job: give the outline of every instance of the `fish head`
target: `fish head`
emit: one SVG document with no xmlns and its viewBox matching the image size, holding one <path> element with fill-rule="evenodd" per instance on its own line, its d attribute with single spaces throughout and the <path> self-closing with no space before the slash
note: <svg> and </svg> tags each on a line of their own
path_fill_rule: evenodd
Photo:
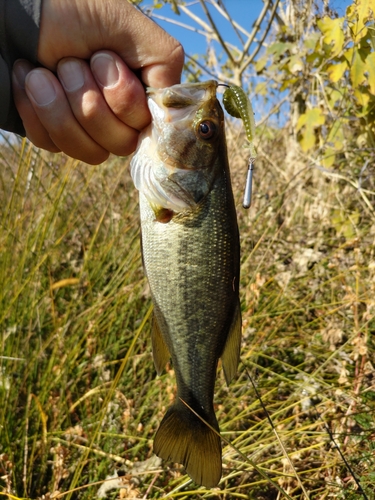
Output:
<svg viewBox="0 0 375 500">
<path fill-rule="evenodd" d="M 216 82 L 210 81 L 205 83 L 176 85 L 167 89 L 155 90 L 150 91 L 149 107 L 154 120 L 158 144 L 157 151 L 159 158 L 174 169 L 178 168 L 183 170 L 204 169 L 211 166 L 217 155 L 217 143 L 219 139 L 223 114 L 220 106 L 216 98 Z"/>
<path fill-rule="evenodd" d="M 177 212 L 193 208 L 210 192 L 217 173 L 217 159 L 221 150 L 220 145 L 224 140 L 224 118 L 222 109 L 216 97 L 217 82 L 212 80 L 207 82 L 178 84 L 164 89 L 148 89 L 148 104 L 152 117 L 152 122 L 141 135 L 137 149 L 131 163 L 131 173 L 136 187 L 144 194 L 155 211 L 159 209 L 166 209 Z"/>
</svg>

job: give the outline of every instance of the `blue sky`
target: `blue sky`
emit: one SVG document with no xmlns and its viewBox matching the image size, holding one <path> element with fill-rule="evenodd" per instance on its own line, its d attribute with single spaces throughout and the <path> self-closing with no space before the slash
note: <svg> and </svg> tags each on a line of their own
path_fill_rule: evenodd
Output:
<svg viewBox="0 0 375 500">
<path fill-rule="evenodd" d="M 207 42 L 206 37 L 176 24 L 169 23 L 159 17 L 166 17 L 172 19 L 175 23 L 186 24 L 193 28 L 198 28 L 198 24 L 181 11 L 180 17 L 174 13 L 168 4 L 160 9 L 154 9 L 152 18 L 169 33 L 180 41 L 184 47 L 185 53 L 191 56 L 205 54 L 207 50 Z M 249 33 L 252 31 L 253 25 L 258 18 L 263 8 L 264 4 L 262 0 L 222 0 L 230 16 L 234 20 Z M 224 39 L 228 42 L 240 48 L 242 47 L 237 36 L 228 22 L 210 4 L 209 0 L 206 0 L 206 4 Z M 268 104 L 265 104 L 263 98 L 259 97 L 252 92 L 249 96 L 252 101 L 255 113 L 256 120 L 272 107 L 272 102 L 269 95 Z M 345 15 L 345 8 L 352 3 L 352 0 L 330 0 L 330 7 L 337 12 L 340 17 Z M 204 14 L 199 0 L 184 0 L 186 5 L 201 18 L 208 22 Z M 222 56 L 224 61 L 226 57 L 221 47 L 217 43 L 213 45 L 217 57 Z M 252 83 L 254 89 L 259 80 L 253 78 Z M 150 0 L 145 0 L 142 4 L 143 9 Z M 215 71 L 212 75 L 213 79 L 219 79 Z M 279 114 L 277 120 L 284 120 L 283 115 Z M 285 8 L 285 1 L 281 0 L 281 6 Z M 203 79 L 212 77 L 206 75 L 201 77 Z M 320 0 L 319 4 L 323 5 L 323 0 Z M 242 38 L 246 41 L 246 35 Z"/>
<path fill-rule="evenodd" d="M 251 32 L 254 21 L 258 18 L 264 4 L 262 0 L 222 0 L 226 8 L 233 19 L 249 32 Z M 185 49 L 185 52 L 190 55 L 197 54 L 201 54 L 206 52 L 207 45 L 205 37 L 181 27 L 159 19 L 155 19 L 162 27 L 181 42 Z M 218 25 L 223 31 L 226 40 L 237 45 L 238 45 L 238 39 L 228 23 L 211 7 L 210 11 Z M 176 22 L 187 24 L 193 27 L 198 26 L 182 12 L 180 16 L 175 15 L 169 6 L 165 6 L 161 9 L 156 9 L 152 12 L 157 16 L 162 16 L 171 18 Z M 340 17 L 344 15 L 346 7 L 353 2 L 350 0 L 331 0 L 330 3 L 331 8 L 337 11 Z M 200 17 L 202 17 L 202 9 L 199 1 L 188 1 L 184 2 Z M 141 5 L 143 6 L 147 5 L 147 1 Z"/>
</svg>

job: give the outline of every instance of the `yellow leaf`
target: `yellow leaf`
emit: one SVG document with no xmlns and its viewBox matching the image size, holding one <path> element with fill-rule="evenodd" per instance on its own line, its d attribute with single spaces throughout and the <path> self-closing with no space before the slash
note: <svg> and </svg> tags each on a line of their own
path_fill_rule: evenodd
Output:
<svg viewBox="0 0 375 500">
<path fill-rule="evenodd" d="M 346 49 L 343 53 L 343 55 L 350 66 L 351 62 L 352 64 L 354 50 L 352 46 L 351 48 Z"/>
<path fill-rule="evenodd" d="M 296 131 L 298 132 L 305 124 L 307 119 L 307 115 L 305 114 L 301 114 L 298 119 L 296 126 Z"/>
<path fill-rule="evenodd" d="M 351 4 L 351 5 L 347 7 L 346 12 L 346 16 L 348 20 L 352 21 L 355 15 L 356 11 L 355 4 Z"/>
<path fill-rule="evenodd" d="M 356 23 L 356 24 L 352 31 L 353 35 L 353 40 L 356 44 L 357 43 L 363 38 L 367 35 L 368 29 L 368 28 L 364 26 L 363 25 L 361 29 L 359 29 L 359 23 Z"/>
<path fill-rule="evenodd" d="M 368 105 L 370 98 L 369 94 L 358 88 L 355 88 L 354 90 L 354 94 L 359 103 L 362 107 L 366 107 Z"/>
<path fill-rule="evenodd" d="M 344 73 L 348 66 L 346 60 L 342 61 L 342 62 L 328 66 L 327 69 L 328 75 L 331 82 L 334 83 L 338 82 L 342 77 Z"/>
<path fill-rule="evenodd" d="M 325 44 L 332 46 L 331 57 L 335 57 L 340 53 L 343 48 L 344 42 L 343 22 L 343 18 L 332 19 L 326 16 L 321 19 L 317 21 L 318 27 L 324 36 L 323 40 Z"/>
<path fill-rule="evenodd" d="M 324 124 L 325 118 L 320 108 L 307 109 L 306 113 L 300 116 L 297 123 L 297 131 L 303 128 L 301 135 L 300 144 L 304 152 L 306 152 L 315 146 L 316 142 L 316 138 L 315 129 L 320 126 Z"/>
<path fill-rule="evenodd" d="M 260 58 L 255 64 L 255 68 L 257 72 L 258 73 L 262 71 L 265 67 L 268 61 L 268 58 L 264 56 L 265 57 Z"/>
<path fill-rule="evenodd" d="M 353 87 L 356 88 L 363 83 L 366 79 L 365 73 L 367 69 L 366 66 L 365 60 L 362 53 L 363 52 L 359 49 L 354 50 L 352 65 L 351 64 L 350 73 Z"/>
<path fill-rule="evenodd" d="M 375 52 L 374 52 L 370 54 L 369 54 L 366 59 L 366 69 L 368 73 L 368 79 L 369 89 L 371 93 L 371 94 L 375 95 Z"/>
<path fill-rule="evenodd" d="M 315 146 L 316 140 L 315 134 L 313 129 L 308 127 L 307 127 L 303 134 L 302 135 L 300 142 L 301 147 L 304 152 L 306 152 L 313 148 Z"/>
<path fill-rule="evenodd" d="M 357 42 L 366 36 L 368 31 L 366 24 L 369 20 L 373 18 L 375 11 L 375 0 L 355 0 L 353 4 L 347 9 L 347 19 L 353 22 L 352 30 L 353 36 L 353 40 Z"/>
<path fill-rule="evenodd" d="M 325 118 L 320 108 L 314 108 L 307 110 L 306 114 L 307 116 L 307 122 L 311 127 L 315 128 L 319 126 L 324 124 L 325 120 Z"/>
<path fill-rule="evenodd" d="M 335 150 L 331 148 L 326 148 L 325 151 L 324 155 L 321 159 L 321 163 L 323 167 L 328 168 L 329 168 L 334 164 L 335 158 Z"/>
<path fill-rule="evenodd" d="M 368 30 L 369 36 L 369 40 L 373 50 L 375 50 L 375 32 L 374 25 L 371 25 Z"/>
<path fill-rule="evenodd" d="M 367 21 L 371 18 L 371 15 L 373 15 L 375 11 L 375 0 L 357 0 L 356 3 L 359 29 L 362 29 Z"/>
<path fill-rule="evenodd" d="M 313 129 L 319 126 L 324 124 L 325 118 L 320 108 L 313 108 L 308 110 L 299 117 L 296 128 L 298 132 L 304 125 L 307 128 L 311 128 Z"/>
</svg>

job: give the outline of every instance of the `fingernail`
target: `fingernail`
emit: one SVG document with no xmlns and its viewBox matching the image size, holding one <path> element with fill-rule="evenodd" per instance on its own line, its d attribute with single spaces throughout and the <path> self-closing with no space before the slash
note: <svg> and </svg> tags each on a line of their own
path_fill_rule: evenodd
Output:
<svg viewBox="0 0 375 500">
<path fill-rule="evenodd" d="M 24 63 L 20 61 L 16 61 L 14 64 L 13 69 L 13 75 L 19 87 L 23 89 L 25 88 L 25 80 L 27 75 L 30 70 Z"/>
<path fill-rule="evenodd" d="M 55 88 L 52 83 L 42 70 L 32 70 L 28 75 L 26 79 L 27 88 L 36 104 L 40 106 L 45 106 L 51 103 L 55 100 L 56 96 Z"/>
<path fill-rule="evenodd" d="M 119 77 L 119 72 L 115 61 L 111 55 L 103 53 L 101 53 L 93 56 L 91 60 L 91 67 L 95 77 L 98 81 L 103 87 L 112 87 L 116 85 L 118 81 Z"/>
<path fill-rule="evenodd" d="M 83 87 L 84 83 L 84 77 L 83 70 L 81 64 L 77 61 L 65 61 L 60 63 L 58 67 L 58 74 L 62 84 L 66 90 L 70 92 L 75 91 Z"/>
</svg>

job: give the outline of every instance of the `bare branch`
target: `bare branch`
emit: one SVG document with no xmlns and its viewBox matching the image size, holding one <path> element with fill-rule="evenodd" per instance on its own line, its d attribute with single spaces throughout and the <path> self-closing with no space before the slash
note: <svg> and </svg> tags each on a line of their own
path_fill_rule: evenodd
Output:
<svg viewBox="0 0 375 500">
<path fill-rule="evenodd" d="M 289 100 L 289 95 L 287 95 L 277 103 L 271 109 L 260 121 L 256 123 L 256 127 L 260 127 L 262 125 L 266 122 L 267 122 L 270 117 L 276 113 L 283 104 Z"/>
<path fill-rule="evenodd" d="M 244 48 L 241 59 L 240 59 L 239 63 L 240 65 L 243 61 L 245 57 L 259 30 L 266 14 L 269 9 L 270 5 L 272 5 L 272 0 L 267 0 L 267 2 L 265 3 L 263 8 L 254 25 L 253 29 L 250 35 L 249 36 Z M 277 4 L 279 0 L 276 0 L 276 4 Z"/>
<path fill-rule="evenodd" d="M 204 29 L 207 34 L 211 34 L 213 35 L 214 33 L 210 26 L 206 23 L 198 16 L 196 15 L 192 12 L 185 6 L 180 4 L 179 8 L 187 15 L 199 25 Z"/>
<path fill-rule="evenodd" d="M 186 53 L 186 57 L 192 61 L 201 69 L 208 75 L 212 78 L 219 81 L 223 83 L 232 84 L 233 82 L 229 80 L 227 76 L 225 76 L 222 72 L 218 72 L 214 73 L 208 70 L 206 66 L 202 64 L 197 60 L 193 57 L 187 54 Z M 187 68 L 186 69 L 194 76 L 195 76 L 192 71 Z"/>
<path fill-rule="evenodd" d="M 241 33 L 248 37 L 251 35 L 240 25 L 230 17 L 222 0 L 211 0 L 211 5 L 213 5 L 223 18 L 227 20 L 231 25 L 233 30 L 234 30 L 242 45 L 243 46 L 244 46 L 244 42 L 242 38 Z"/>
<path fill-rule="evenodd" d="M 168 17 L 157 15 L 159 14 L 152 14 L 152 18 L 167 22 L 183 28 L 189 31 L 192 31 L 201 35 L 207 37 L 207 33 L 206 32 L 194 27 Z"/>
<path fill-rule="evenodd" d="M 268 34 L 274 19 L 279 2 L 279 0 L 275 0 L 275 2 L 272 9 L 270 19 L 268 20 L 267 27 L 266 27 L 260 40 L 258 41 L 257 46 L 253 52 L 250 55 L 243 63 L 240 70 L 241 74 L 246 68 L 255 58 L 259 52 L 263 45 L 263 43 L 266 38 Z"/>
<path fill-rule="evenodd" d="M 201 5 L 203 10 L 211 25 L 212 29 L 216 34 L 218 40 L 220 44 L 226 53 L 228 57 L 233 64 L 235 64 L 235 61 L 225 42 L 221 36 L 220 32 L 217 27 L 212 17 L 205 4 L 204 0 L 200 0 Z"/>
</svg>

